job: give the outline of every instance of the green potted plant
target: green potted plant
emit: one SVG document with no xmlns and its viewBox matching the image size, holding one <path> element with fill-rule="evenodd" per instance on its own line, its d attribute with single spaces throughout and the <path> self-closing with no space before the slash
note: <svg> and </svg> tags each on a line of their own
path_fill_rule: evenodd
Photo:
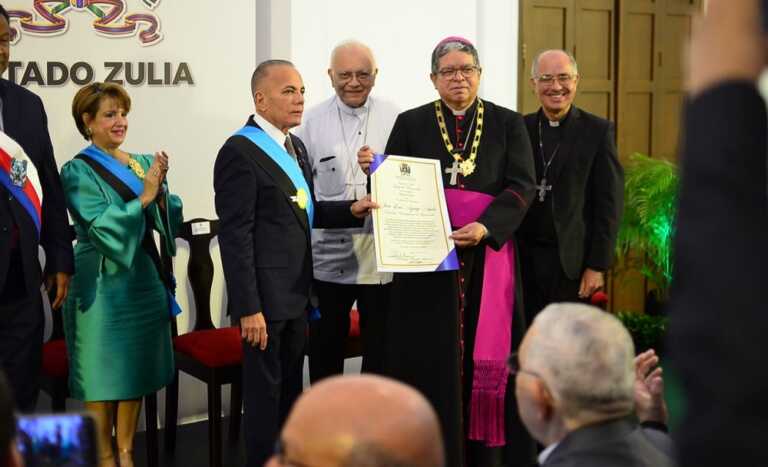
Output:
<svg viewBox="0 0 768 467">
<path fill-rule="evenodd" d="M 672 276 L 671 246 L 676 210 L 679 180 L 677 166 L 670 162 L 636 153 L 631 156 L 625 170 L 624 213 L 617 239 L 617 256 L 621 267 L 637 269 L 653 283 L 658 301 L 666 301 Z"/>
<path fill-rule="evenodd" d="M 639 270 L 654 286 L 646 298 L 646 313 L 639 313 L 640 310 L 618 312 L 617 316 L 630 332 L 638 353 L 653 347 L 659 354 L 663 353 L 663 343 L 668 319 L 663 314 L 663 304 L 667 301 L 673 270 L 671 247 L 676 211 L 679 180 L 677 166 L 670 162 L 637 153 L 630 156 L 625 172 L 624 212 L 617 239 L 617 254 L 619 267 Z"/>
<path fill-rule="evenodd" d="M 663 355 L 664 351 L 664 341 L 668 320 L 666 316 L 654 316 L 646 314 L 629 311 L 619 311 L 616 315 L 618 319 L 622 322 L 629 332 L 632 337 L 636 352 L 640 353 L 652 348 L 659 355 Z"/>
</svg>

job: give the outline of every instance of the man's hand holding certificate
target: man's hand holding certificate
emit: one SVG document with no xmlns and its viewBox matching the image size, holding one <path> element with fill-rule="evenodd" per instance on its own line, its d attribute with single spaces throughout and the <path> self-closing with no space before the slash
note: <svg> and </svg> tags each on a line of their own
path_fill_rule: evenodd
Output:
<svg viewBox="0 0 768 467">
<path fill-rule="evenodd" d="M 442 182 L 441 169 L 439 160 L 398 156 L 376 155 L 370 167 L 371 181 L 371 199 L 380 207 L 372 211 L 377 265 L 379 272 L 424 272 L 459 269 L 455 250 Z"/>
</svg>

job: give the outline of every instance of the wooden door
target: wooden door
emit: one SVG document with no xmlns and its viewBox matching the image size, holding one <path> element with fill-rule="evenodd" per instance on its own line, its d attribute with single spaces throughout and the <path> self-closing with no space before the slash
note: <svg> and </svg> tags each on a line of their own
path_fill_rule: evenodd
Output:
<svg viewBox="0 0 768 467">
<path fill-rule="evenodd" d="M 574 10 L 574 19 L 575 39 L 572 51 L 578 63 L 580 79 L 575 104 L 589 112 L 610 120 L 615 120 L 615 29 L 615 0 L 576 0 Z"/>
<path fill-rule="evenodd" d="M 579 66 L 580 82 L 575 104 L 588 111 L 609 119 L 614 119 L 615 61 L 615 0 L 526 0 L 521 3 L 521 38 L 519 60 L 519 111 L 525 114 L 536 111 L 540 106 L 530 86 L 531 66 L 537 54 L 545 49 L 563 49 L 573 53 Z"/>
<path fill-rule="evenodd" d="M 518 65 L 518 112 L 525 114 L 536 111 L 539 107 L 539 103 L 532 91 L 530 83 L 532 63 L 538 52 L 548 49 L 561 49 L 573 51 L 574 37 L 574 6 L 575 0 L 522 0 L 520 4 L 520 26 L 521 34 Z"/>
<path fill-rule="evenodd" d="M 692 18 L 701 8 L 701 0 L 619 0 L 619 39 L 617 101 L 617 141 L 620 158 L 625 164 L 630 155 L 637 152 L 657 158 L 676 161 L 679 148 L 681 123 L 680 119 L 684 93 L 683 86 L 683 52 L 685 44 L 690 36 Z M 653 288 L 638 271 L 619 267 L 614 272 L 609 293 L 613 310 L 643 310 L 647 291 Z"/>
<path fill-rule="evenodd" d="M 618 148 L 623 161 L 635 151 L 648 155 L 673 160 L 677 158 L 680 124 L 679 120 L 683 97 L 683 48 L 690 35 L 692 17 L 700 8 L 702 0 L 619 0 L 619 18 L 618 91 L 617 99 L 618 121 Z"/>
<path fill-rule="evenodd" d="M 652 155 L 661 158 L 673 161 L 677 160 L 679 152 L 681 114 L 684 96 L 684 50 L 690 37 L 693 17 L 701 8 L 701 0 L 667 0 L 659 14 L 659 19 L 661 34 L 661 43 L 659 49 L 658 95 L 660 114 L 656 116 L 657 125 L 656 130 L 658 136 L 655 140 Z"/>
</svg>

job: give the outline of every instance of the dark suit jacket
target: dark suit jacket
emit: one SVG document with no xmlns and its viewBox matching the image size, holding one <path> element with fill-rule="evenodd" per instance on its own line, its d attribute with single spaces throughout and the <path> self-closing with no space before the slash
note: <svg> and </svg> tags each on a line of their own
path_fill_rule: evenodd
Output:
<svg viewBox="0 0 768 467">
<path fill-rule="evenodd" d="M 658 430 L 641 428 L 629 419 L 623 418 L 603 423 L 584 427 L 569 434 L 559 443 L 542 465 L 542 467 L 672 467 L 676 464 L 670 455 L 672 450 L 670 437 Z"/>
<path fill-rule="evenodd" d="M 564 125 L 563 141 L 557 155 L 553 161 L 547 178 L 553 189 L 548 196 L 553 196 L 553 216 L 562 267 L 567 276 L 572 279 L 579 279 L 585 267 L 605 272 L 612 264 L 617 233 L 623 209 L 623 170 L 617 156 L 614 127 L 610 122 L 573 106 Z M 544 118 L 540 109 L 539 112 L 526 115 L 525 120 L 535 157 L 540 159 L 538 125 L 539 118 Z M 527 221 L 523 220 L 520 232 L 523 239 Z"/>
<path fill-rule="evenodd" d="M 293 186 L 287 176 L 269 156 L 243 136 L 231 136 L 219 151 L 214 169 L 215 206 L 220 220 L 219 242 L 227 287 L 230 312 L 235 320 L 261 311 L 269 322 L 295 318 L 306 311 L 310 300 L 313 268 L 311 251 L 310 230 L 306 216 L 281 186 Z M 330 228 L 363 226 L 362 221 L 352 216 L 350 209 L 351 201 L 315 202 L 314 227 Z M 310 191 L 314 190 L 305 146 L 298 137 L 290 135 Z M 247 124 L 258 127 L 251 117 Z"/>
<path fill-rule="evenodd" d="M 60 272 L 73 273 L 74 269 L 73 253 L 65 201 L 47 126 L 47 118 L 42 102 L 38 96 L 24 88 L 0 78 L 0 98 L 2 102 L 2 116 L 5 133 L 19 143 L 34 164 L 38 172 L 43 191 L 42 226 L 39 243 L 34 223 L 18 202 L 12 198 L 4 187 L 0 187 L 0 291 L 8 274 L 10 243 L 14 224 L 18 226 L 25 285 L 28 292 L 37 291 L 41 283 L 41 272 L 38 257 L 38 244 L 43 246 L 46 257 L 46 273 Z"/>
<path fill-rule="evenodd" d="M 701 467 L 718 466 L 768 466 L 768 452 L 765 448 L 768 432 L 768 373 L 764 368 L 768 352 L 768 290 L 765 271 L 768 264 L 768 201 L 766 194 L 767 120 L 765 102 L 753 83 L 724 83 L 701 94 L 687 105 L 681 157 L 681 181 L 674 253 L 675 273 L 671 290 L 669 350 L 672 361 L 668 368 L 675 371 L 686 401 L 683 421 L 675 433 L 680 453 L 681 465 Z"/>
</svg>

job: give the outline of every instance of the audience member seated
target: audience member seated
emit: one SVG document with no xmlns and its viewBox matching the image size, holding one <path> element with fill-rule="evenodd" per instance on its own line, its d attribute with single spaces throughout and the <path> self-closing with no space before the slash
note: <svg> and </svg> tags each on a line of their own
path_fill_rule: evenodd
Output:
<svg viewBox="0 0 768 467">
<path fill-rule="evenodd" d="M 641 421 L 654 425 L 665 422 L 665 408 L 661 394 L 661 370 L 651 370 L 658 361 L 654 353 L 643 353 L 636 360 L 634 347 L 629 333 L 615 317 L 591 306 L 573 303 L 561 303 L 548 306 L 535 318 L 521 345 L 519 354 L 510 358 L 510 366 L 516 377 L 516 392 L 520 416 L 531 435 L 546 447 L 539 456 L 541 467 L 612 467 L 616 466 L 657 467 L 674 466 L 670 439 L 663 431 L 639 425 L 633 415 L 636 396 L 639 400 L 638 408 Z"/>
<path fill-rule="evenodd" d="M 634 361 L 635 365 L 635 410 L 638 420 L 645 426 L 654 427 L 662 431 L 667 431 L 668 409 L 663 397 L 664 389 L 662 374 L 662 368 L 658 366 L 659 359 L 654 350 L 650 349 L 636 356 Z"/>
<path fill-rule="evenodd" d="M 14 409 L 10 389 L 5 375 L 0 370 L 0 466 L 15 467 L 23 467 L 23 462 L 16 446 L 16 423 L 14 415 Z"/>
<path fill-rule="evenodd" d="M 371 375 L 331 377 L 315 384 L 299 398 L 289 416 L 279 438 L 274 455 L 267 463 L 267 467 L 295 465 L 312 465 L 332 467 L 444 467 L 444 451 L 436 414 L 425 398 L 413 388 L 390 379 Z"/>
</svg>

